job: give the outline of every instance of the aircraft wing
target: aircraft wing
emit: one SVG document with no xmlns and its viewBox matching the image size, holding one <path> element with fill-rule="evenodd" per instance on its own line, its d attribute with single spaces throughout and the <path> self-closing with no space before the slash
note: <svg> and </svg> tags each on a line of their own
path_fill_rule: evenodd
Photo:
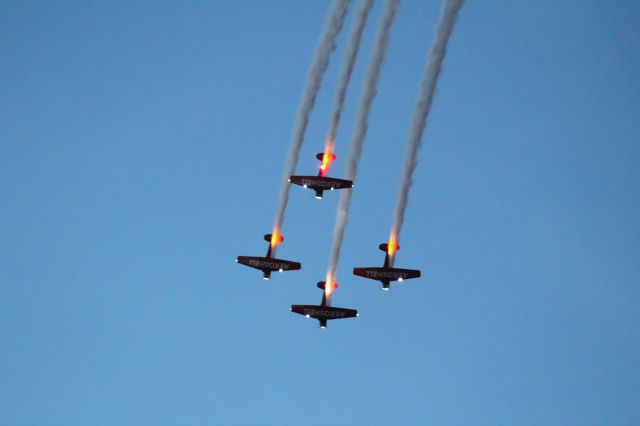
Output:
<svg viewBox="0 0 640 426">
<path fill-rule="evenodd" d="M 322 177 L 323 180 L 331 184 L 334 189 L 352 188 L 353 186 L 353 182 L 349 180 L 335 178 L 327 177 Z"/>
<path fill-rule="evenodd" d="M 353 187 L 353 182 L 349 180 L 328 177 L 316 176 L 291 176 L 289 180 L 291 183 L 308 188 L 319 190 L 326 190 L 350 188 Z"/>
<path fill-rule="evenodd" d="M 267 257 L 238 256 L 236 262 L 256 269 L 264 271 L 280 271 L 301 270 L 301 263 L 280 259 Z"/>
<path fill-rule="evenodd" d="M 298 314 L 317 319 L 339 319 L 357 317 L 358 315 L 358 311 L 353 309 L 316 305 L 291 305 L 291 311 Z"/>
<path fill-rule="evenodd" d="M 407 279 L 417 278 L 421 276 L 421 271 L 418 270 L 395 268 L 373 267 L 366 267 L 362 268 L 353 268 L 353 274 L 366 278 L 381 281 L 401 281 Z"/>
</svg>

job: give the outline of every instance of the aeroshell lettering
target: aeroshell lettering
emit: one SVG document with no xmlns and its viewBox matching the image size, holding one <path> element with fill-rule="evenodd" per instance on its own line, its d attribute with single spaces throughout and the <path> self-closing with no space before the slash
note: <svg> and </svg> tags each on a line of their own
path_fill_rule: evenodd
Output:
<svg viewBox="0 0 640 426">
<path fill-rule="evenodd" d="M 339 311 L 328 310 L 312 308 L 304 308 L 304 315 L 307 315 L 313 317 L 337 318 L 342 318 L 345 316 L 345 312 Z"/>
<path fill-rule="evenodd" d="M 376 271 L 366 270 L 365 273 L 366 277 L 376 279 L 396 279 L 396 280 L 400 278 L 405 279 L 410 275 L 406 272 L 394 271 Z"/>
<path fill-rule="evenodd" d="M 267 268 L 275 270 L 283 269 L 284 270 L 289 270 L 290 265 L 286 263 L 278 262 L 264 260 L 248 259 L 248 265 L 259 268 Z"/>
<path fill-rule="evenodd" d="M 302 186 L 303 185 L 305 185 L 309 187 L 328 188 L 328 189 L 333 187 L 334 188 L 341 186 L 341 183 L 328 181 L 321 179 L 301 179 Z"/>
</svg>

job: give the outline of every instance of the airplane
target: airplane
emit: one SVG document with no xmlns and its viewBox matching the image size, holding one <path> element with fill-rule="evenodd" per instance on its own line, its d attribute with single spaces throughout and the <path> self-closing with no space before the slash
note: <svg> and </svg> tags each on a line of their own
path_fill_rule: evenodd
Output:
<svg viewBox="0 0 640 426">
<path fill-rule="evenodd" d="M 369 267 L 353 268 L 353 274 L 355 275 L 374 280 L 380 281 L 382 284 L 382 289 L 386 291 L 390 290 L 390 281 L 397 281 L 401 282 L 406 279 L 417 278 L 421 276 L 421 271 L 417 270 L 396 268 L 390 266 L 390 257 L 387 243 L 383 243 L 379 245 L 379 249 L 385 252 L 385 259 L 383 267 Z M 395 245 L 395 251 L 400 249 L 399 245 Z"/>
<path fill-rule="evenodd" d="M 345 308 L 334 307 L 330 306 L 327 302 L 326 292 L 324 291 L 326 283 L 323 281 L 317 283 L 318 287 L 323 290 L 323 295 L 321 305 L 291 305 L 290 311 L 304 316 L 308 318 L 313 318 L 319 321 L 320 328 L 326 328 L 328 320 L 350 318 L 359 316 L 357 310 Z M 335 288 L 337 288 L 337 284 L 334 284 Z"/>
<path fill-rule="evenodd" d="M 314 190 L 316 199 L 322 199 L 324 190 L 344 189 L 353 187 L 353 181 L 328 177 L 326 176 L 328 165 L 337 158 L 334 153 L 328 152 L 326 153 L 317 153 L 316 158 L 322 162 L 318 176 L 292 176 L 289 178 L 289 182 L 307 188 Z"/>
<path fill-rule="evenodd" d="M 272 248 L 284 240 L 284 237 L 278 235 L 277 241 L 272 241 L 272 234 L 265 234 L 264 239 L 270 243 L 265 257 L 241 256 L 237 257 L 236 262 L 262 271 L 264 280 L 269 280 L 272 272 L 278 271 L 279 272 L 295 270 L 301 270 L 301 263 L 276 258 L 272 256 Z"/>
</svg>

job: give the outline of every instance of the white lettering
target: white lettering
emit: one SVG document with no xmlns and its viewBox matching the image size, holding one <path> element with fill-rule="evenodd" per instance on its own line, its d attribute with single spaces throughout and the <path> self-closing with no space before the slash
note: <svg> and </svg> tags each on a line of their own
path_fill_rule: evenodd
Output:
<svg viewBox="0 0 640 426">
<path fill-rule="evenodd" d="M 289 264 L 285 263 L 271 261 L 263 260 L 249 259 L 247 262 L 249 266 L 260 268 L 266 268 L 274 270 L 288 270 L 290 266 Z"/>
<path fill-rule="evenodd" d="M 313 308 L 304 308 L 304 316 L 324 317 L 329 318 L 342 318 L 345 316 L 345 312 Z"/>
<path fill-rule="evenodd" d="M 389 271 L 374 271 L 366 270 L 365 273 L 366 277 L 376 279 L 384 278 L 382 279 L 403 279 L 407 278 L 409 274 L 405 272 Z"/>
<path fill-rule="evenodd" d="M 302 183 L 304 187 L 310 187 L 327 188 L 332 189 L 337 186 L 335 182 L 330 182 L 320 179 L 301 179 L 301 183 Z"/>
</svg>

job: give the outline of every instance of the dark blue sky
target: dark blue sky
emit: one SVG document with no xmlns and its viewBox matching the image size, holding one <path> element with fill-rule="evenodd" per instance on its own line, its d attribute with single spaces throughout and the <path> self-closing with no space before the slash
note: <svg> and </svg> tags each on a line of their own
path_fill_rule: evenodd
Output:
<svg viewBox="0 0 640 426">
<path fill-rule="evenodd" d="M 421 151 L 396 266 L 423 269 L 423 278 L 399 284 L 384 294 L 376 283 L 350 275 L 351 268 L 382 263 L 377 244 L 387 239 L 417 87 L 441 4 L 406 0 L 400 8 L 371 115 L 339 268 L 334 305 L 359 309 L 358 319 L 331 322 L 327 330 L 289 311 L 289 305 L 318 303 L 328 257 L 338 194 L 328 193 L 320 203 L 309 192 L 293 186 L 279 256 L 302 262 L 304 268 L 263 282 L 258 272 L 235 264 L 236 255 L 263 255 L 275 212 L 278 190 L 299 97 L 328 4 L 324 2 L 3 2 L 0 18 L 0 425 L 343 424 L 636 425 L 640 420 L 640 190 L 640 85 L 639 4 L 631 1 L 467 2 L 452 36 Z M 344 40 L 343 32 L 313 112 L 297 172 L 304 174 L 316 171 L 315 152 L 321 152 Z M 376 2 L 366 31 L 337 143 L 333 175 L 342 175 L 360 84 L 382 3 Z"/>
</svg>

